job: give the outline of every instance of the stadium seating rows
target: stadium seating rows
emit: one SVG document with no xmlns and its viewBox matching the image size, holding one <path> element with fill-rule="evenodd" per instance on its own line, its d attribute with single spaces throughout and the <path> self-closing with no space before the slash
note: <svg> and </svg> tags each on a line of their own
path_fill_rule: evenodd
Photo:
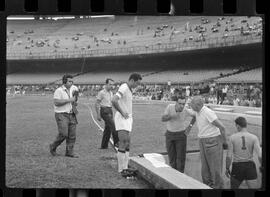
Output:
<svg viewBox="0 0 270 197">
<path fill-rule="evenodd" d="M 85 52 L 90 50 L 111 49 L 126 47 L 142 46 L 148 48 L 149 46 L 175 42 L 176 43 L 183 43 L 183 41 L 192 42 L 200 41 L 202 32 L 205 39 L 218 38 L 222 38 L 235 35 L 240 35 L 240 30 L 242 26 L 245 31 L 254 32 L 260 32 L 262 27 L 260 17 L 223 17 L 221 20 L 219 17 L 205 17 L 202 21 L 202 17 L 158 16 L 118 16 L 114 18 L 100 19 L 101 18 L 93 19 L 57 20 L 21 21 L 8 21 L 7 30 L 7 56 L 17 55 L 21 53 L 30 56 L 37 54 L 42 56 L 42 54 L 54 54 L 60 52 Z M 205 23 L 206 18 L 209 22 Z"/>
<path fill-rule="evenodd" d="M 150 84 L 157 83 L 166 83 L 170 81 L 173 83 L 191 83 L 195 82 L 197 83 L 201 81 L 220 76 L 220 73 L 226 74 L 232 72 L 232 69 L 211 69 L 210 71 L 205 69 L 204 70 L 181 70 L 159 71 L 160 72 L 154 71 L 135 71 L 143 75 L 143 83 L 152 83 Z M 49 73 L 18 73 L 12 74 L 7 75 L 7 84 L 44 84 L 51 83 L 55 81 L 60 80 L 64 73 L 57 73 L 53 74 Z M 120 72 L 110 71 L 112 72 L 106 71 L 95 71 L 76 76 L 74 79 L 77 84 L 103 84 L 106 78 L 111 78 L 118 82 L 128 81 L 127 80 L 129 76 L 132 71 L 124 71 Z M 70 73 L 74 75 L 77 73 Z"/>
<path fill-rule="evenodd" d="M 243 82 L 258 83 L 262 83 L 262 67 L 254 69 L 248 71 L 226 77 L 215 80 L 220 83 L 239 83 Z"/>
</svg>

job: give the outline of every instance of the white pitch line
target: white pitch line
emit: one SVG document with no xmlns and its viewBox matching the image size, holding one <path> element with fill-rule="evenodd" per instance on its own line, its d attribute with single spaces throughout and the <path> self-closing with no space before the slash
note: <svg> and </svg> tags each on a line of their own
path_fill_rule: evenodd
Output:
<svg viewBox="0 0 270 197">
<path fill-rule="evenodd" d="M 93 121 L 99 129 L 99 130 L 103 132 L 104 130 L 98 123 L 95 119 L 93 115 L 93 112 L 90 106 L 88 106 L 90 105 L 86 103 L 82 103 L 82 104 L 87 106 L 90 111 L 90 114 Z M 113 145 L 114 144 L 112 138 L 109 139 L 111 140 L 109 140 L 112 146 L 117 153 L 118 148 Z"/>
</svg>

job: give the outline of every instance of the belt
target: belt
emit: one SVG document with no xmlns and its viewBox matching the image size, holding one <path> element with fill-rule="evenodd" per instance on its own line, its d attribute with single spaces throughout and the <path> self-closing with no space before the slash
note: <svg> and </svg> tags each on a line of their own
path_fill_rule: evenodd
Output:
<svg viewBox="0 0 270 197">
<path fill-rule="evenodd" d="M 101 106 L 101 108 L 111 108 L 113 107 Z"/>
<path fill-rule="evenodd" d="M 73 114 L 73 112 L 67 113 L 69 112 L 61 112 L 58 114 L 69 114 L 69 115 Z"/>
</svg>

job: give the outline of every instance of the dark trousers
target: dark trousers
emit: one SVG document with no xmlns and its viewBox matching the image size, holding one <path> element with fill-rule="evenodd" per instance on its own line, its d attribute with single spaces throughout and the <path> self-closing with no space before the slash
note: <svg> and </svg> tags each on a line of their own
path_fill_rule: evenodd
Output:
<svg viewBox="0 0 270 197">
<path fill-rule="evenodd" d="M 119 139 L 118 140 L 118 135 L 115 129 L 115 126 L 113 118 L 113 112 L 111 107 L 101 107 L 100 110 L 100 114 L 102 119 L 104 120 L 105 124 L 105 128 L 103 132 L 103 135 L 101 144 L 101 148 L 106 148 L 108 147 L 108 143 L 111 135 L 112 133 L 113 140 L 115 145 L 118 143 Z"/>
<path fill-rule="evenodd" d="M 173 132 L 167 131 L 165 135 L 166 137 L 166 147 L 168 155 L 170 166 L 175 169 L 183 173 L 184 173 L 185 164 L 186 156 L 186 151 L 187 137 L 184 131 L 177 132 Z"/>
<path fill-rule="evenodd" d="M 52 144 L 51 144 L 53 149 L 56 150 L 57 147 L 65 140 L 66 140 L 66 154 L 73 154 L 73 148 L 75 143 L 76 137 L 76 126 L 78 122 L 77 121 L 76 116 L 74 113 L 70 114 L 66 113 L 55 113 L 55 117 L 58 128 L 58 134 L 56 137 L 56 138 Z"/>
</svg>

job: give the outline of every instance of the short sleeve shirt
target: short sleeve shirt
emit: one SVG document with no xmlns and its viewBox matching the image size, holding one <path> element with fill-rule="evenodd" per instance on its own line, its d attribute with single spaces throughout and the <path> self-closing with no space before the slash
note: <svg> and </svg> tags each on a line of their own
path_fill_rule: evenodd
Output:
<svg viewBox="0 0 270 197">
<path fill-rule="evenodd" d="M 68 89 L 64 86 L 62 86 L 60 87 L 55 90 L 53 98 L 56 99 L 69 99 L 70 97 L 70 92 L 68 92 Z M 72 109 L 72 107 L 71 103 L 67 103 L 61 106 L 55 106 L 54 104 L 54 109 L 55 113 L 71 113 Z"/>
<path fill-rule="evenodd" d="M 100 105 L 104 107 L 112 107 L 112 103 L 111 102 L 113 95 L 114 94 L 110 91 L 106 91 L 108 90 L 104 89 L 100 91 L 97 96 L 97 100 L 100 100 L 101 101 Z"/>
<path fill-rule="evenodd" d="M 218 119 L 214 111 L 205 106 L 203 106 L 200 112 L 196 112 L 196 120 L 199 132 L 198 133 L 198 137 L 200 138 L 204 138 L 215 137 L 221 134 L 219 128 L 218 128 L 212 124 L 212 122 Z"/>
<path fill-rule="evenodd" d="M 175 104 L 169 104 L 166 108 L 164 114 L 165 115 L 170 115 L 172 118 L 168 121 L 166 123 L 166 127 L 168 131 L 173 132 L 183 131 L 186 129 L 190 122 L 191 118 L 187 113 L 187 112 L 185 109 L 181 112 L 176 112 L 175 108 Z"/>
<path fill-rule="evenodd" d="M 132 115 L 132 93 L 129 87 L 128 87 L 127 83 L 125 83 L 121 85 L 118 90 L 116 94 L 120 99 L 119 100 L 119 106 L 126 112 L 130 115 Z"/>
</svg>

